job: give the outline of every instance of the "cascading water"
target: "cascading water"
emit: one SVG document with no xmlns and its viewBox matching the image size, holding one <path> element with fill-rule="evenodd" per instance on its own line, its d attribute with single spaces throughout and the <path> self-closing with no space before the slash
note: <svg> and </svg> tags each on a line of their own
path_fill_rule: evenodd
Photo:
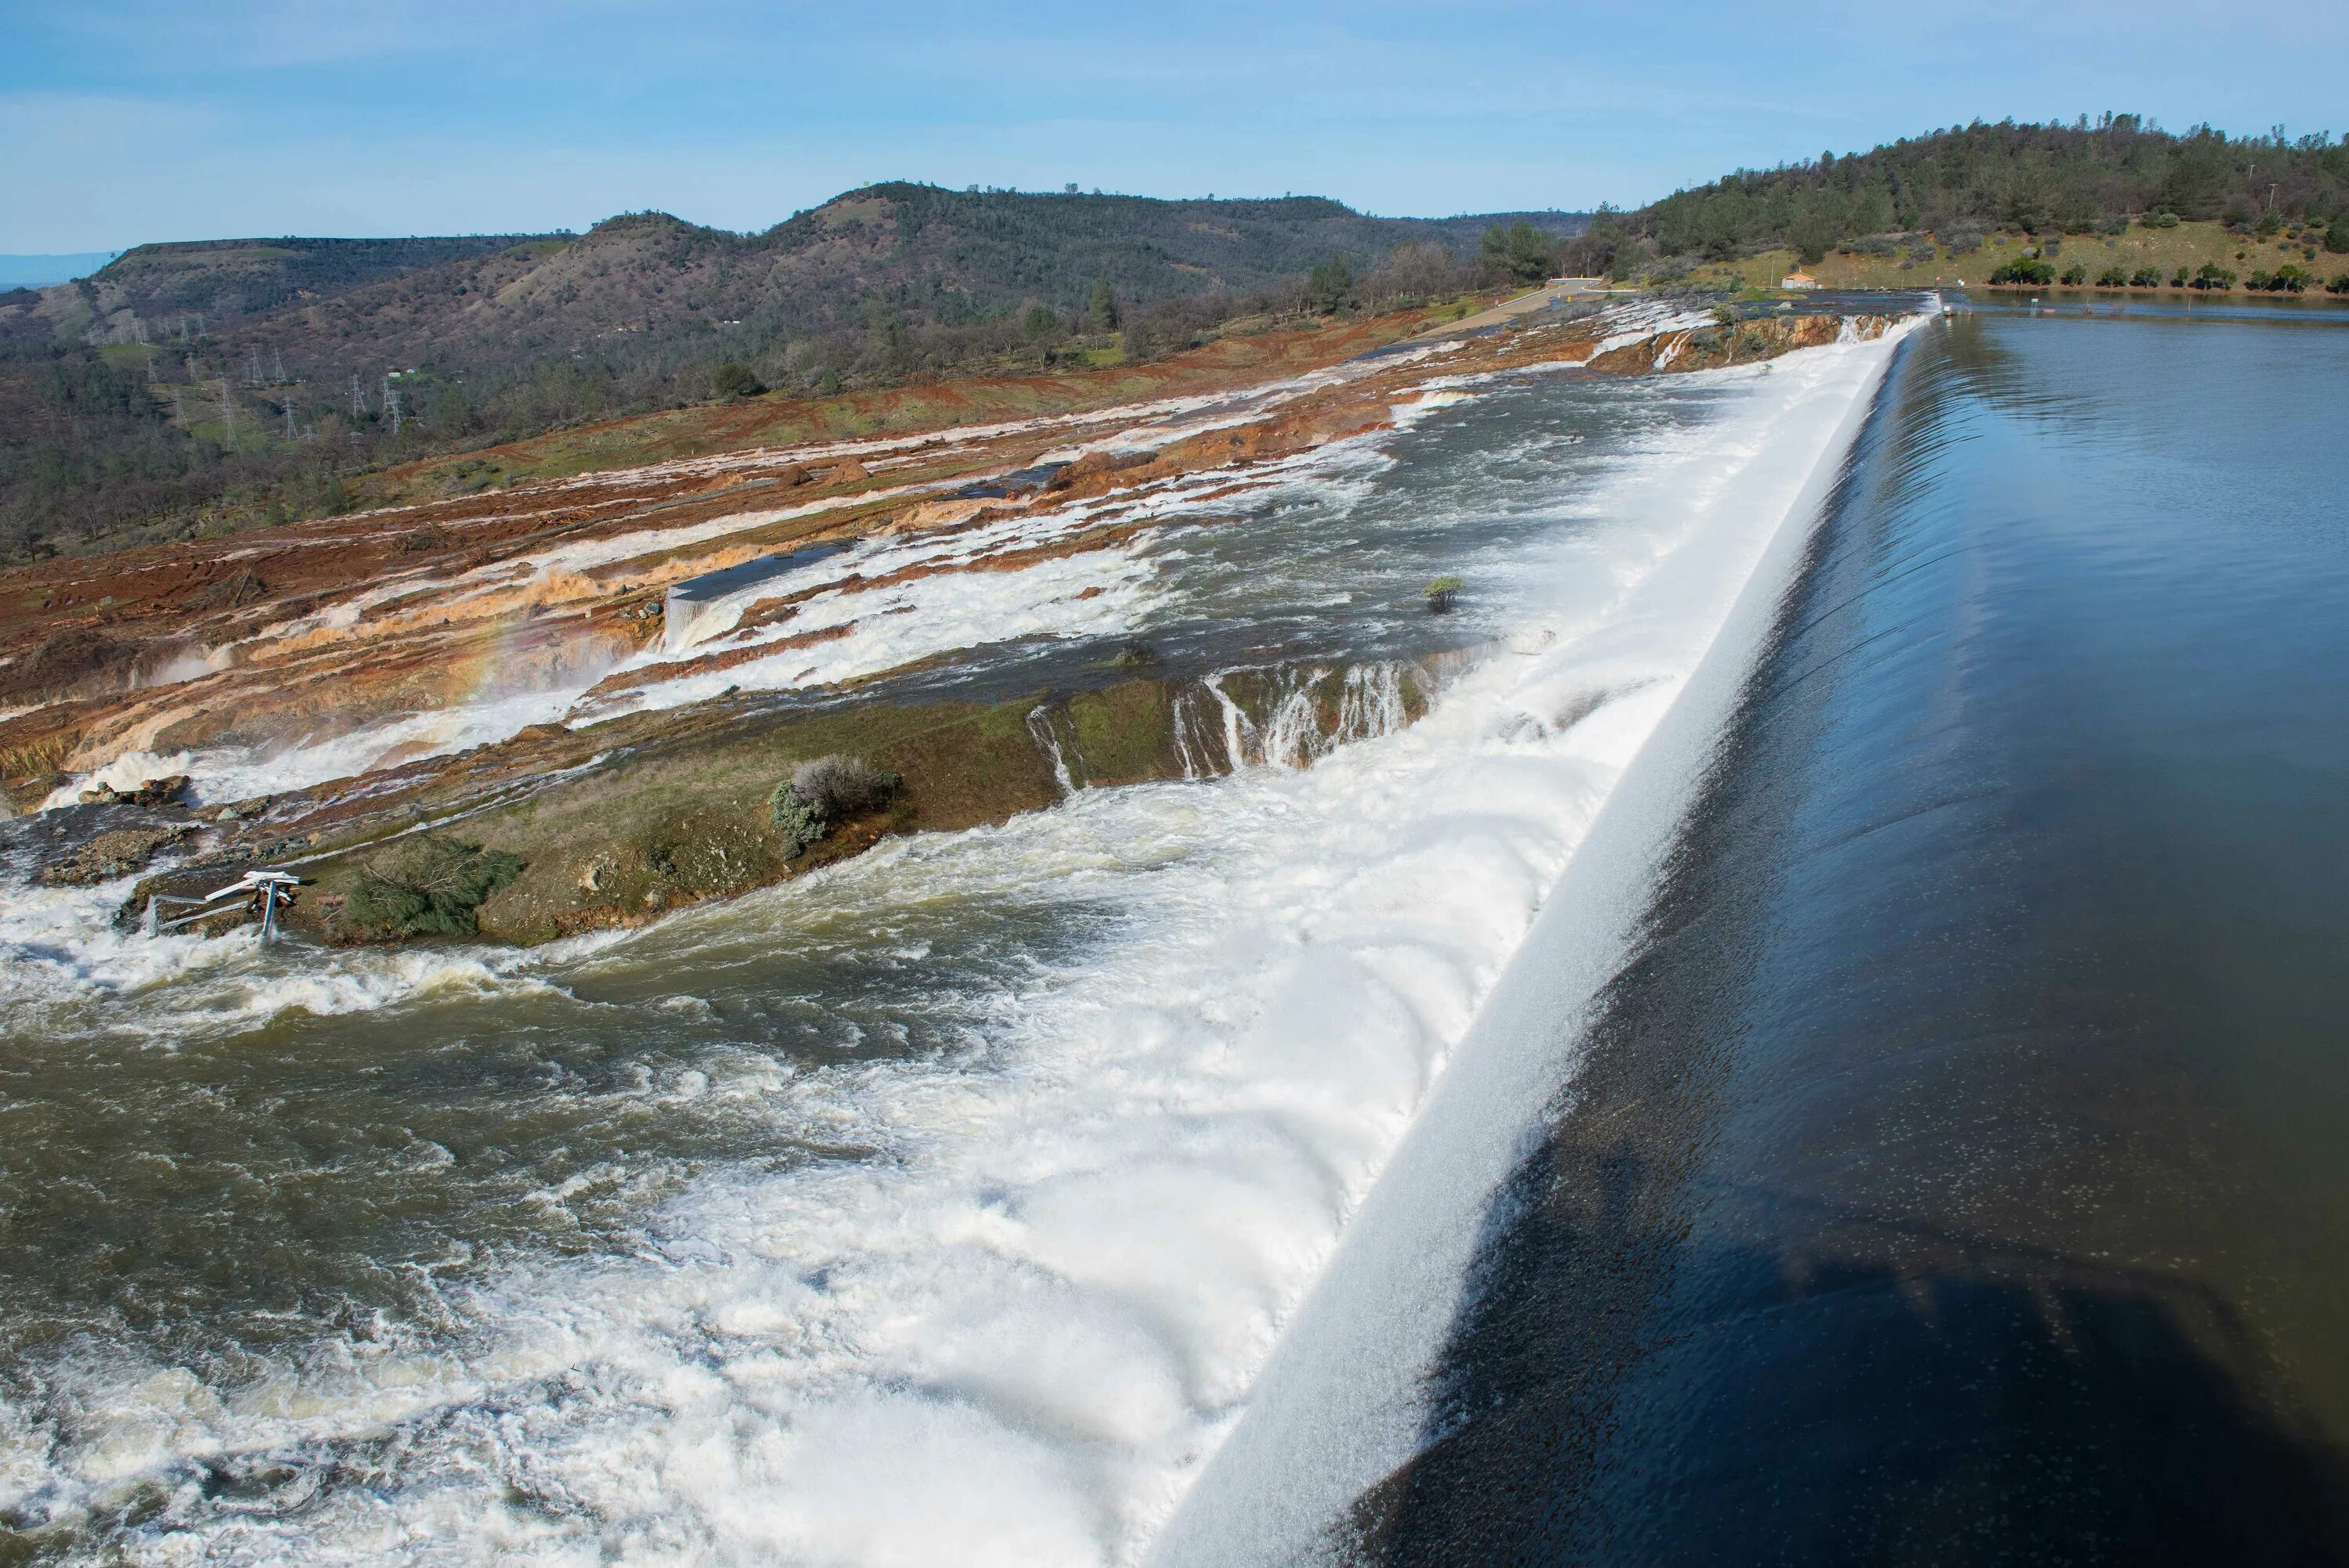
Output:
<svg viewBox="0 0 2349 1568">
<path fill-rule="evenodd" d="M 1314 458 L 1241 513 L 1023 571 L 929 579 L 932 605 L 996 614 L 996 641 L 968 640 L 970 677 L 1069 691 L 1124 638 L 1146 637 L 1167 676 L 1161 784 L 1082 789 L 1116 759 L 1050 702 L 1027 722 L 1068 799 L 999 828 L 898 840 L 783 888 L 521 954 L 464 949 L 318 953 L 295 972 L 246 947 L 170 938 L 141 947 L 77 923 L 119 889 L 25 896 L 1 913 L 0 1016 L 26 1075 L 0 1171 L 17 1203 L 0 1221 L 0 1518 L 55 1556 L 96 1561 L 440 1560 L 1101 1563 L 1142 1556 L 1252 1401 L 1268 1358 L 1602 805 L 1706 652 L 1754 564 L 1891 349 L 1871 342 L 1664 384 L 1518 381 Z M 1454 617 L 1427 617 L 1417 590 L 1440 572 L 1467 583 Z M 1465 640 L 1496 649 L 1433 683 L 1422 666 Z"/>
</svg>

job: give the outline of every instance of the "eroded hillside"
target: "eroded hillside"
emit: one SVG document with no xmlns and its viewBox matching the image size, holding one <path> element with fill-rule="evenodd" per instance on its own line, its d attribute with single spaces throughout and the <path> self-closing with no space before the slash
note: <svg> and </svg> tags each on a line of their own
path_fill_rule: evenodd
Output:
<svg viewBox="0 0 2349 1568">
<path fill-rule="evenodd" d="M 37 814 L 11 837 L 15 857 L 50 881 L 119 878 L 158 853 L 188 864 L 141 892 L 198 890 L 237 868 L 288 867 L 316 883 L 296 923 L 333 941 L 430 932 L 357 913 L 429 837 L 436 853 L 489 855 L 471 919 L 482 933 L 524 942 L 617 923 L 771 882 L 901 830 L 964 827 L 1048 803 L 1073 785 L 1206 774 L 1410 719 L 1442 676 L 1441 660 L 1368 674 L 1266 665 L 1206 688 L 1142 645 L 1013 689 L 923 695 L 924 670 L 972 670 L 976 650 L 1009 642 L 1083 645 L 1122 597 L 1148 591 L 1134 550 L 1161 531 L 1206 528 L 1349 443 L 1369 442 L 1489 377 L 1537 368 L 1639 375 L 1745 361 L 1884 328 L 1885 318 L 1781 315 L 1734 324 L 1650 304 L 1555 311 L 1469 337 L 1422 335 L 1377 349 L 1324 338 L 1318 361 L 1251 376 L 1212 371 L 1144 400 L 691 457 L 442 498 L 272 533 L 15 571 L 0 585 L 16 610 L 0 646 L 0 767 L 13 808 Z M 793 831 L 785 789 L 797 761 L 846 754 L 895 779 L 808 833 Z"/>
</svg>

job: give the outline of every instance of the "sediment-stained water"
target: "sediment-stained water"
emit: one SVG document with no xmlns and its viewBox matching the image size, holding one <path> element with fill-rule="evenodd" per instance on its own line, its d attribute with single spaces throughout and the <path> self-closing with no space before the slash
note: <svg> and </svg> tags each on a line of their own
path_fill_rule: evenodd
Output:
<svg viewBox="0 0 2349 1568">
<path fill-rule="evenodd" d="M 1645 382 L 1513 377 L 1284 469 L 1278 484 L 1083 568 L 1117 576 L 1096 626 L 1057 624 L 906 679 L 905 690 L 1010 689 L 1139 639 L 1175 670 L 1326 662 L 1356 713 L 1347 745 L 1292 749 L 1265 725 L 1233 778 L 1093 790 L 994 830 L 900 840 L 789 886 L 527 954 L 463 948 L 344 953 L 112 935 L 100 922 L 123 888 L 18 893 L 0 925 L 12 954 L 0 1000 L 0 1512 L 19 1551 L 88 1560 L 1093 1563 L 1137 1557 L 1247 1403 L 1257 1371 L 1609 795 L 1714 645 L 1753 573 L 1806 511 L 1895 347 L 1890 340 L 1807 351 L 1758 368 Z M 1405 727 L 1374 672 L 1454 653 L 1427 716 Z M 1431 617 L 1418 591 L 1438 573 L 1466 580 L 1458 614 Z"/>
<path fill-rule="evenodd" d="M 1677 825 L 1641 824 L 1618 878 L 1644 891 L 1616 933 L 1568 907 L 1609 836 L 1600 823 L 1258 1387 L 1254 1407 L 1163 1540 L 1162 1562 L 2319 1563 L 2349 1561 L 2349 1341 L 2340 1309 L 2349 1241 L 2349 550 L 2333 425 L 2349 390 L 2349 315 L 2315 310 L 2105 304 L 2047 311 L 1989 304 L 1910 338 L 1698 793 Z"/>
</svg>

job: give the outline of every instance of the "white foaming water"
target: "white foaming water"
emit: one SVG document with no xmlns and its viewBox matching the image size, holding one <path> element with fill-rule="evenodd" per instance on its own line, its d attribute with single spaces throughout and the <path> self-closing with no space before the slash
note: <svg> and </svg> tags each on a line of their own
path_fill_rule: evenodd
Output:
<svg viewBox="0 0 2349 1568">
<path fill-rule="evenodd" d="M 183 934 L 153 937 L 116 931 L 109 922 L 144 872 L 88 888 L 16 887 L 0 909 L 0 946 L 10 961 L 0 968 L 0 1037 L 123 1032 L 171 1044 L 248 1028 L 290 1010 L 327 1016 L 365 1011 L 436 992 L 488 992 L 544 986 L 524 954 L 458 949 L 319 953 L 294 970 L 254 944 L 248 933 L 211 940 Z"/>
<path fill-rule="evenodd" d="M 1732 494 L 1764 521 L 1709 570 L 1744 583 L 1725 600 L 1679 678 L 1674 700 L 1645 731 L 1620 779 L 1525 943 L 1541 961 L 1515 965 L 1485 1001 L 1453 1063 L 1256 1387 L 1250 1408 L 1148 1554 L 1159 1567 L 1313 1562 L 1343 1550 L 1332 1532 L 1356 1499 L 1415 1455 L 1427 1429 L 1423 1384 L 1454 1317 L 1491 1198 L 1516 1164 L 1528 1134 L 1572 1082 L 1576 1027 L 1620 954 L 1646 889 L 1796 567 L 1840 454 L 1849 447 L 1896 346 L 1921 316 L 1865 346 L 1849 343 L 1779 362 L 1780 373 L 1814 373 L 1829 355 L 1837 374 L 1786 411 L 1770 445 L 1749 455 Z M 1697 577 L 1709 569 L 1685 558 L 1658 573 Z"/>
<path fill-rule="evenodd" d="M 1040 886 L 1115 909 L 1118 936 L 1040 982 L 969 1059 L 874 1062 L 791 1078 L 773 1091 L 777 1134 L 873 1149 L 871 1158 L 717 1173 L 655 1216 L 635 1254 L 523 1266 L 459 1305 L 473 1330 L 451 1346 L 316 1359 L 243 1388 L 215 1393 L 171 1367 L 119 1366 L 83 1393 L 84 1428 L 68 1441 L 0 1408 L 0 1476 L 16 1497 L 66 1510 L 176 1459 L 399 1438 L 390 1476 L 279 1516 L 213 1512 L 191 1494 L 117 1547 L 152 1561 L 442 1561 L 1091 1564 L 1139 1558 L 1253 1400 L 1271 1351 L 1616 785 L 1702 664 L 1748 579 L 1891 353 L 1870 343 L 1815 351 L 1722 377 L 1744 392 L 1677 449 L 1640 458 L 1587 512 L 1604 525 L 1537 535 L 1515 552 L 1512 603 L 1572 604 L 1519 627 L 1513 648 L 1460 678 L 1418 726 L 1340 748 L 1305 770 L 1259 767 L 1219 782 L 1092 791 L 995 830 L 895 841 L 810 881 L 595 944 L 596 964 L 663 964 L 808 899 L 999 898 Z M 1232 1561 L 1262 1555 L 1282 1521 L 1236 1504 Z M 1256 1444 L 1268 1477 L 1305 1456 Z M 1371 1401 L 1370 1426 L 1407 1412 L 1408 1398 Z M 536 967 L 580 962 L 575 946 L 526 961 Z M 1412 1370 L 1363 1366 L 1380 1389 Z"/>
</svg>

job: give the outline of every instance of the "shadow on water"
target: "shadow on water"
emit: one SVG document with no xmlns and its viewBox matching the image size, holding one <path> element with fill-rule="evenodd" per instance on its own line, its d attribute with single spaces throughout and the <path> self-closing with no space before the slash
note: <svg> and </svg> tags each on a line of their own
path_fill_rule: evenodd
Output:
<svg viewBox="0 0 2349 1568">
<path fill-rule="evenodd" d="M 1546 1141 L 1516 1175 L 1484 1260 L 1487 1288 L 1457 1326 L 1428 1448 L 1361 1501 L 1348 1529 L 1352 1561 L 1387 1564 L 1485 1563 L 2320 1563 L 2349 1557 L 2349 1460 L 2292 1408 L 2255 1337 L 2224 1300 L 2191 1282 L 1809 1202 L 1795 1194 L 1692 1181 L 1633 1134 Z M 1778 1248 L 1692 1238 L 1723 1205 L 1813 1233 Z M 1689 1324 L 1667 1305 L 1685 1293 L 1722 1302 L 1720 1313 Z"/>
<path fill-rule="evenodd" d="M 2348 939 L 2329 900 L 2349 845 L 2323 808 L 2349 768 L 2330 713 L 2335 563 L 2318 532 L 2242 526 L 2176 501 L 2209 491 L 2147 479 L 2139 454 L 2182 413 L 2141 392 L 2064 417 L 2068 394 L 2140 344 L 1959 321 L 1905 352 L 1853 453 L 1801 576 L 1659 880 L 1631 955 L 1596 1003 L 1568 1096 L 1537 1119 L 1523 1160 L 1485 1213 L 1475 1262 L 1429 1379 L 1418 1455 L 1359 1498 L 1322 1550 L 1350 1563 L 2349 1563 L 2349 1458 L 2340 1441 L 2337 1124 L 2308 1109 L 2349 1104 L 2337 1027 Z M 2159 628 L 2194 625 L 2196 648 L 2286 648 L 2252 680 L 2187 679 L 2164 661 Z M 2252 518 L 2302 505 L 2312 475 L 2268 462 L 2228 503 Z M 2257 360 L 2232 338 L 2188 343 L 2214 377 Z M 2244 824 L 2298 822 L 2273 854 Z M 2284 587 L 2251 598 L 2229 579 Z"/>
</svg>

